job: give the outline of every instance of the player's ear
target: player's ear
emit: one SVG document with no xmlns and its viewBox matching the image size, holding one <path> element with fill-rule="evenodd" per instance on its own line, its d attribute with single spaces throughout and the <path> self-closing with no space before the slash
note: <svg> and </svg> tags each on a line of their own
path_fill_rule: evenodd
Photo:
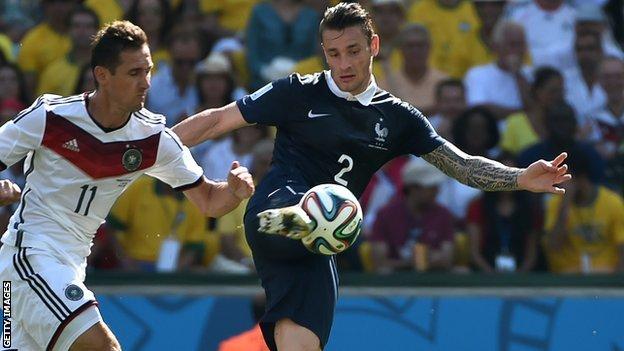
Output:
<svg viewBox="0 0 624 351">
<path fill-rule="evenodd" d="M 96 81 L 100 85 L 105 85 L 109 78 L 110 74 L 109 70 L 106 68 L 102 66 L 96 66 L 93 70 L 93 74 Z"/>
<path fill-rule="evenodd" d="M 378 35 L 374 33 L 371 39 L 371 52 L 374 57 L 375 57 L 378 55 L 380 47 L 380 39 Z"/>
</svg>

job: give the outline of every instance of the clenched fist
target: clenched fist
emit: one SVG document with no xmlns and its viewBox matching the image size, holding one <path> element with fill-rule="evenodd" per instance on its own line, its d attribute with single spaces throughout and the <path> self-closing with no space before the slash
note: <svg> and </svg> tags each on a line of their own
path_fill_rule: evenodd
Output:
<svg viewBox="0 0 624 351">
<path fill-rule="evenodd" d="M 19 187 L 15 184 L 9 180 L 0 180 L 0 206 L 5 206 L 15 202 L 19 201 L 21 195 L 21 191 Z"/>
<path fill-rule="evenodd" d="M 238 161 L 234 161 L 231 166 L 227 179 L 228 186 L 231 192 L 238 198 L 242 200 L 250 197 L 254 193 L 255 189 L 253 179 L 247 168 L 240 165 Z"/>
</svg>

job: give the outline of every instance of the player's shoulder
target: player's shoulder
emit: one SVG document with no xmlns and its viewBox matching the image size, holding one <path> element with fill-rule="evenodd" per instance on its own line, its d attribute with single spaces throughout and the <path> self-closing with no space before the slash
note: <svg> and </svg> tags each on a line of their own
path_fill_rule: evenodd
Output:
<svg viewBox="0 0 624 351">
<path fill-rule="evenodd" d="M 160 130 L 164 130 L 165 125 L 166 121 L 166 117 L 164 115 L 152 112 L 145 108 L 140 109 L 140 110 L 133 112 L 133 116 L 141 123 L 147 126 L 151 126 L 152 128 Z"/>
<path fill-rule="evenodd" d="M 81 94 L 64 97 L 59 95 L 51 94 L 43 94 L 36 99 L 29 107 L 23 110 L 12 119 L 16 123 L 25 118 L 46 118 L 47 112 L 51 112 L 57 115 L 63 115 L 67 113 L 68 109 L 74 109 L 79 106 L 82 107 L 84 103 L 84 96 Z"/>
<path fill-rule="evenodd" d="M 378 89 L 373 98 L 370 104 L 375 107 L 386 111 L 389 115 L 408 116 L 422 116 L 422 113 L 418 109 L 408 102 L 405 101 L 382 89 Z"/>
</svg>

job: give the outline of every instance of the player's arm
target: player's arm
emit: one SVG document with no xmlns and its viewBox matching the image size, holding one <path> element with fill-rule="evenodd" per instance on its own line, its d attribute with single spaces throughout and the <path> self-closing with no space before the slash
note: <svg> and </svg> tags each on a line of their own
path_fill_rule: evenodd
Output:
<svg viewBox="0 0 624 351">
<path fill-rule="evenodd" d="M 555 186 L 572 178 L 567 172 L 567 165 L 561 165 L 567 156 L 566 152 L 561 154 L 551 161 L 538 160 L 526 168 L 520 168 L 508 167 L 498 162 L 483 157 L 468 155 L 449 142 L 445 142 L 432 151 L 422 156 L 425 160 L 434 165 L 448 175 L 469 186 L 488 191 L 528 190 L 535 192 L 547 192 L 559 194 L 565 193 L 565 189 Z"/>
<path fill-rule="evenodd" d="M 239 165 L 235 160 L 228 175 L 227 182 L 215 182 L 202 177 L 200 184 L 188 190 L 184 191 L 185 196 L 198 207 L 203 214 L 208 217 L 219 217 L 228 213 L 237 207 L 243 199 L 249 198 L 254 192 L 254 186 L 252 177 L 247 168 Z"/>
<path fill-rule="evenodd" d="M 239 108 L 234 101 L 224 107 L 204 110 L 182 121 L 172 128 L 173 132 L 178 135 L 183 144 L 189 147 L 199 144 L 204 141 L 216 138 L 221 135 L 236 129 L 249 125 L 245 120 Z"/>
</svg>

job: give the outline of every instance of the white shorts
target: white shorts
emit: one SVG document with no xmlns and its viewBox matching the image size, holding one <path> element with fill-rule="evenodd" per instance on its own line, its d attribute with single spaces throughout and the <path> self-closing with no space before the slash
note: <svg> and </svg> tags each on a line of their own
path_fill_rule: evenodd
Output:
<svg viewBox="0 0 624 351">
<path fill-rule="evenodd" d="M 18 248 L 4 244 L 0 249 L 0 279 L 2 283 L 2 312 L 4 317 L 0 350 L 34 351 L 39 350 L 67 350 L 80 335 L 102 319 L 97 308 L 94 295 L 83 283 L 84 272 L 80 272 L 51 253 L 38 248 Z M 11 306 L 7 312 L 7 297 Z M 10 330 L 7 326 L 7 318 L 10 322 Z"/>
</svg>

